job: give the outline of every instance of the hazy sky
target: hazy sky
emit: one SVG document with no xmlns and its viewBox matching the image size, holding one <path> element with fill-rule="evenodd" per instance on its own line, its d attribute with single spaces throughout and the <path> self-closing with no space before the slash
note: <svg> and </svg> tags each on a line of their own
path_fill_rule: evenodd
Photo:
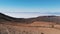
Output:
<svg viewBox="0 0 60 34">
<path fill-rule="evenodd" d="M 60 0 L 0 0 L 0 12 L 1 12 L 8 15 L 15 17 L 30 17 L 42 15 L 50 15 L 48 14 L 53 15 L 60 15 Z M 32 13 L 32 14 L 31 15 L 31 13 Z"/>
</svg>

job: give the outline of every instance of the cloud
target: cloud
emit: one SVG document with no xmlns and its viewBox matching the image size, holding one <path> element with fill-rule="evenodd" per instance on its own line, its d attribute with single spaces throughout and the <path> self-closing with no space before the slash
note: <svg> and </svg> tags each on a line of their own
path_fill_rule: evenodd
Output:
<svg viewBox="0 0 60 34">
<path fill-rule="evenodd" d="M 25 18 L 34 17 L 46 15 L 59 15 L 60 17 L 60 8 L 0 8 L 0 12 L 1 12 L 5 14 L 10 16 L 20 18 L 18 17 L 22 18 Z"/>
<path fill-rule="evenodd" d="M 40 16 L 47 15 L 52 15 L 50 14 L 41 14 L 38 12 L 22 12 L 18 13 L 3 13 L 12 17 L 21 18 L 28 18 Z"/>
</svg>

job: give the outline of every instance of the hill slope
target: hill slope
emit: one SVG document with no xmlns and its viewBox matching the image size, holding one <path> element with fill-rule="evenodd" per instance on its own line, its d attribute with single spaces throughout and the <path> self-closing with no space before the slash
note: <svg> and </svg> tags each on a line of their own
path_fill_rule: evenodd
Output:
<svg viewBox="0 0 60 34">
<path fill-rule="evenodd" d="M 33 18 L 26 18 L 28 19 L 24 18 L 16 18 L 8 16 L 4 14 L 0 13 L 0 22 L 12 22 L 25 23 L 32 23 L 36 21 L 48 22 L 59 23 L 60 23 L 60 16 L 40 16 Z"/>
<path fill-rule="evenodd" d="M 60 30 L 59 29 L 51 28 L 39 27 L 28 27 L 20 26 L 16 26 L 8 25 L 0 24 L 0 34 L 42 34 L 40 33 L 49 34 L 60 34 Z"/>
<path fill-rule="evenodd" d="M 0 34 L 60 34 L 60 25 L 59 25 L 55 23 L 60 23 L 60 16 L 41 16 L 33 18 L 26 18 L 28 19 L 24 18 L 14 18 L 1 13 L 0 14 Z M 3 22 L 4 22 L 4 23 L 3 24 Z M 1 25 L 1 23 L 2 23 L 2 24 Z M 28 24 L 27 25 L 27 23 L 28 23 Z"/>
</svg>

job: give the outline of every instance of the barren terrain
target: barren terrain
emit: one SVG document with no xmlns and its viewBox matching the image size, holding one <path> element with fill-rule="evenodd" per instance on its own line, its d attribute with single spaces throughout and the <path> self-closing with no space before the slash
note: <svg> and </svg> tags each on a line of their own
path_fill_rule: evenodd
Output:
<svg viewBox="0 0 60 34">
<path fill-rule="evenodd" d="M 31 24 L 23 24 L 19 25 L 19 24 L 16 25 L 12 24 L 14 25 L 8 24 L 0 24 L 0 34 L 60 34 L 60 25 L 56 24 L 52 24 L 55 26 L 53 28 L 51 24 L 53 23 L 49 23 L 45 22 L 47 23 L 43 22 L 35 22 Z"/>
<path fill-rule="evenodd" d="M 60 16 L 41 16 L 33 18 L 26 18 L 28 19 L 24 18 L 14 18 L 1 13 L 0 14 L 0 34 L 60 34 Z"/>
</svg>

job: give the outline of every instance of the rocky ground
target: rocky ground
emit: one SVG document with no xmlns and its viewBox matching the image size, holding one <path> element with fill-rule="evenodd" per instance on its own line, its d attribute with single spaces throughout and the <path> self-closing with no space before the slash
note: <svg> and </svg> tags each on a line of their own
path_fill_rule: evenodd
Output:
<svg viewBox="0 0 60 34">
<path fill-rule="evenodd" d="M 28 25 L 25 24 L 25 26 L 24 25 L 21 26 L 19 25 L 18 27 L 17 25 L 7 25 L 7 24 L 0 24 L 0 34 L 60 34 L 60 25 L 57 24 L 58 25 L 54 24 L 53 28 L 52 26 L 47 27 L 49 25 L 45 24 L 46 26 L 44 26 L 43 22 L 42 24 L 40 23 L 41 25 L 39 25 L 39 23 L 32 23 L 32 24 L 30 24 L 30 25 L 28 24 Z M 42 27 L 41 25 L 43 25 Z M 36 24 L 38 24 L 36 25 Z M 35 25 L 34 24 L 35 24 Z M 38 25 L 38 26 L 37 26 Z"/>
</svg>

